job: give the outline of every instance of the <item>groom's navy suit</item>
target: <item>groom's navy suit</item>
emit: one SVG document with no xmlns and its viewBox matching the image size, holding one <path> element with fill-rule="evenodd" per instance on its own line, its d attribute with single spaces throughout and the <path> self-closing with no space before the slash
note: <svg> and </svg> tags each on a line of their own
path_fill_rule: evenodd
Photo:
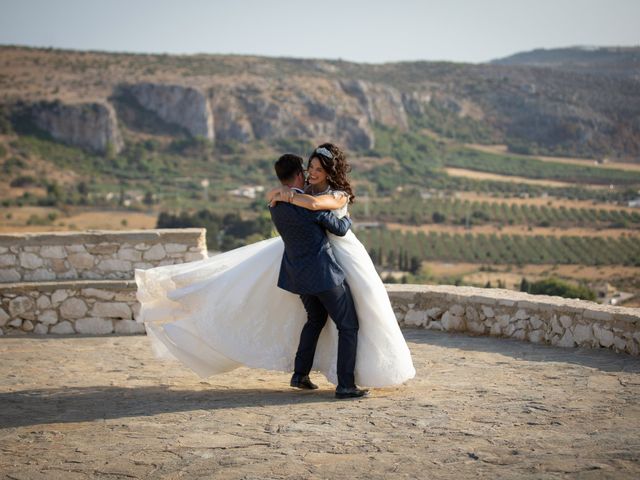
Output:
<svg viewBox="0 0 640 480">
<path fill-rule="evenodd" d="M 358 321 L 350 291 L 343 271 L 335 258 L 325 231 L 326 230 L 339 236 L 344 236 L 351 226 L 351 220 L 346 217 L 339 219 L 328 211 L 312 211 L 287 203 L 280 202 L 270 209 L 271 217 L 284 242 L 285 247 L 277 286 L 300 296 L 309 317 L 302 330 L 298 349 L 295 360 L 295 374 L 308 375 L 312 367 L 317 341 L 329 314 L 336 324 L 339 334 L 337 369 L 339 387 L 350 388 L 355 387 L 354 374 L 357 344 Z"/>
</svg>

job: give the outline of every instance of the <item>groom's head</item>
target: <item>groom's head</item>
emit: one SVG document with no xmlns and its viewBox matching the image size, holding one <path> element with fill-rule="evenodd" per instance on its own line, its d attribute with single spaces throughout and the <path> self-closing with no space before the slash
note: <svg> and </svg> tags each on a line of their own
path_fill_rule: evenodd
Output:
<svg viewBox="0 0 640 480">
<path fill-rule="evenodd" d="M 283 185 L 304 189 L 304 176 L 303 161 L 301 157 L 293 154 L 284 154 L 276 161 L 275 166 L 276 175 Z"/>
</svg>

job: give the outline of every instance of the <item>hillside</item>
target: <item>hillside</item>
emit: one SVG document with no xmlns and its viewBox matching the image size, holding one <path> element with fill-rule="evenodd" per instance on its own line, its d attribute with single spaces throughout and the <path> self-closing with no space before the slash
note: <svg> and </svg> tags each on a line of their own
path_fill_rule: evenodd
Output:
<svg viewBox="0 0 640 480">
<path fill-rule="evenodd" d="M 357 152 L 376 152 L 376 128 L 381 127 L 404 133 L 425 128 L 457 141 L 506 144 L 514 152 L 640 162 L 640 91 L 637 80 L 627 76 L 593 75 L 572 70 L 498 64 L 473 65 L 436 62 L 414 62 L 374 65 L 337 61 L 209 55 L 147 55 L 69 51 L 0 46 L 1 129 L 49 137 L 91 152 L 106 153 L 109 148 L 118 152 L 142 138 L 203 138 L 220 145 L 239 144 L 250 145 L 254 142 L 302 141 L 317 142 L 330 138 Z"/>
<path fill-rule="evenodd" d="M 538 49 L 531 51 L 518 53 L 510 56 L 492 61 L 494 65 L 530 66 L 560 69 L 582 73 L 610 76 L 615 76 L 640 81 L 640 47 L 574 47 L 572 48 L 548 49 Z"/>
</svg>

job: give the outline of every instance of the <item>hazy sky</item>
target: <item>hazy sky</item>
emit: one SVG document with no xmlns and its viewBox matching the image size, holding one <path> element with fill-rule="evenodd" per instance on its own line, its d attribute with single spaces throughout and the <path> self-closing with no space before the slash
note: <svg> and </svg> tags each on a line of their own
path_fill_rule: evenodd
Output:
<svg viewBox="0 0 640 480">
<path fill-rule="evenodd" d="M 640 0 L 314 0 L 0 0 L 0 44 L 12 44 L 79 49 L 138 52 L 254 54 L 258 55 L 340 59 L 364 62 L 377 62 L 408 60 L 443 60 L 481 62 L 536 48 L 550 48 L 579 45 L 640 45 Z"/>
</svg>

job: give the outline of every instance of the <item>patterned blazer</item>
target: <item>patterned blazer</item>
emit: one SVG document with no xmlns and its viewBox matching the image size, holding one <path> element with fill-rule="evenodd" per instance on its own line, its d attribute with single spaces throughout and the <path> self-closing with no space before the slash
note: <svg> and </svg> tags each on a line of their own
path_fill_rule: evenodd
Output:
<svg viewBox="0 0 640 480">
<path fill-rule="evenodd" d="M 296 294 L 312 294 L 328 290 L 341 284 L 345 278 L 344 273 L 335 258 L 326 234 L 325 229 L 338 236 L 345 236 L 351 226 L 351 221 L 347 216 L 339 219 L 328 211 L 312 211 L 289 203 L 279 202 L 275 206 L 270 208 L 271 218 L 282 238 L 285 246 L 278 281 L 278 287 Z"/>
</svg>

